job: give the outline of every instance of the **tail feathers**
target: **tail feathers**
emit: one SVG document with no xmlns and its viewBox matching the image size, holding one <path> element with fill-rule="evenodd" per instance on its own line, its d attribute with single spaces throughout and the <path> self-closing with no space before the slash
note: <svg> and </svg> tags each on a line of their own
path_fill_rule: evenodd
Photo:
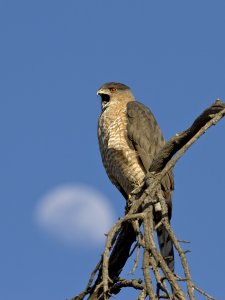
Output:
<svg viewBox="0 0 225 300">
<path fill-rule="evenodd" d="M 157 230 L 157 233 L 160 250 L 161 254 L 164 258 L 169 268 L 173 273 L 174 271 L 174 256 L 173 243 L 168 233 L 162 224 Z"/>
</svg>

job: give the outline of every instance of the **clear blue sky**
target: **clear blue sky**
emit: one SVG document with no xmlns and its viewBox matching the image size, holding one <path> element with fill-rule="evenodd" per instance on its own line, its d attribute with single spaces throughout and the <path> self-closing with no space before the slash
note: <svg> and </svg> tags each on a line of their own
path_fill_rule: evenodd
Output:
<svg viewBox="0 0 225 300">
<path fill-rule="evenodd" d="M 219 97 L 225 100 L 225 20 L 224 16 L 225 4 L 223 0 L 175 1 L 82 0 L 56 1 L 0 0 L 0 140 L 0 234 L 1 238 L 0 255 L 0 299 L 43 300 L 62 300 L 73 296 L 85 287 L 91 271 L 99 258 L 103 246 L 102 239 L 88 239 L 102 226 L 107 226 L 104 216 L 105 211 L 112 219 L 122 215 L 124 207 L 123 199 L 109 181 L 102 166 L 97 143 L 97 119 L 100 112 L 100 100 L 96 96 L 96 90 L 106 81 L 117 81 L 129 85 L 137 98 L 152 109 L 167 139 L 188 126 L 201 111 Z M 175 167 L 175 183 L 173 221 L 174 229 L 179 238 L 191 241 L 191 252 L 188 256 L 194 282 L 219 299 L 223 299 L 225 294 L 224 276 L 225 262 L 224 256 L 225 240 L 224 230 L 225 226 L 224 212 L 225 123 L 223 119 L 220 124 L 208 131 L 184 156 Z M 96 207 L 93 201 L 93 209 L 100 207 L 99 220 L 95 220 L 96 230 L 89 232 L 90 225 L 85 228 L 87 208 L 82 211 L 75 207 L 78 200 L 71 204 L 80 218 L 78 231 L 74 228 L 72 219 L 65 225 L 68 216 L 56 218 L 63 209 L 59 204 L 57 211 L 37 220 L 37 208 L 57 190 L 66 186 L 76 187 L 81 185 L 87 199 L 91 188 L 101 195 Z M 132 299 L 130 290 L 121 295 L 117 295 L 115 299 Z M 75 240 L 69 242 L 64 231 L 74 232 Z M 79 237 L 84 233 L 88 244 Z"/>
</svg>

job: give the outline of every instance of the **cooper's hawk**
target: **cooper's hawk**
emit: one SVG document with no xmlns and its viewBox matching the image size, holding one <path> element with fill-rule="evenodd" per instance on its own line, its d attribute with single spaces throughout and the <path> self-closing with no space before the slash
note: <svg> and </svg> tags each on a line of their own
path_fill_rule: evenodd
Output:
<svg viewBox="0 0 225 300">
<path fill-rule="evenodd" d="M 141 103 L 136 101 L 129 87 L 120 83 L 111 82 L 105 84 L 98 90 L 97 95 L 101 95 L 101 100 L 102 112 L 99 118 L 98 125 L 98 136 L 101 155 L 104 166 L 111 182 L 116 186 L 126 199 L 134 190 L 138 190 L 144 183 L 145 176 L 150 166 L 155 155 L 162 147 L 165 143 L 162 133 L 151 111 Z M 161 225 L 157 230 L 158 239 L 161 252 L 171 270 L 174 271 L 174 261 L 173 244 L 167 232 Z M 163 178 L 161 185 L 168 207 L 169 219 L 171 218 L 172 205 L 173 175 L 170 173 Z M 154 220 L 156 224 L 160 221 L 161 215 L 161 211 L 154 211 Z"/>
</svg>

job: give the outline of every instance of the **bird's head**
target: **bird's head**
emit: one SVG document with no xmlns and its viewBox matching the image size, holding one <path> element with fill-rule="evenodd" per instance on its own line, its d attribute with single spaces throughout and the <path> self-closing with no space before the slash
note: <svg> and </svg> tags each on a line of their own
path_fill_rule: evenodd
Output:
<svg viewBox="0 0 225 300">
<path fill-rule="evenodd" d="M 96 94 L 101 96 L 102 104 L 102 109 L 105 109 L 109 104 L 112 100 L 116 99 L 117 101 L 121 101 L 125 100 L 125 101 L 130 98 L 133 99 L 133 96 L 131 91 L 129 87 L 121 83 L 113 82 L 109 82 L 111 83 L 106 83 L 102 86 L 100 88 L 97 92 L 98 93 Z"/>
</svg>

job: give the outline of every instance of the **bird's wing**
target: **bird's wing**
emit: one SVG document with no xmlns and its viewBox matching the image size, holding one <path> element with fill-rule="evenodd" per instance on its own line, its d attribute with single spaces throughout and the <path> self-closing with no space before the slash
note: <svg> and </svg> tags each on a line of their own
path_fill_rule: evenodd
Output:
<svg viewBox="0 0 225 300">
<path fill-rule="evenodd" d="M 147 172 L 148 171 L 154 157 L 163 146 L 165 143 L 162 133 L 151 111 L 141 103 L 134 101 L 128 103 L 127 110 L 127 131 L 128 137 L 132 142 L 133 146 L 137 153 L 142 164 Z M 172 272 L 174 271 L 174 258 L 173 243 L 168 233 L 164 227 L 160 226 L 157 230 L 157 234 L 160 248 L 162 256 L 164 257 L 169 267 Z M 161 184 L 162 189 L 168 208 L 168 216 L 170 220 L 172 211 L 172 192 L 174 184 L 173 181 L 173 176 L 172 172 L 168 172 L 162 179 Z M 156 211 L 154 215 L 154 220 L 156 224 L 159 224 L 162 216 L 160 211 Z"/>
<path fill-rule="evenodd" d="M 165 143 L 162 133 L 151 111 L 145 106 L 143 104 L 136 101 L 128 102 L 127 109 L 127 113 L 128 119 L 127 128 L 128 138 L 132 141 L 133 145 L 137 152 L 146 171 L 148 170 L 156 153 L 160 150 Z"/>
<path fill-rule="evenodd" d="M 127 131 L 128 137 L 132 142 L 133 146 L 136 150 L 142 164 L 147 172 L 151 164 L 154 157 L 164 145 L 165 141 L 162 133 L 152 113 L 146 106 L 141 103 L 136 101 L 128 102 L 127 109 L 127 115 L 128 119 L 127 126 Z M 171 208 L 171 192 L 174 186 L 173 175 L 171 171 L 163 178 L 162 183 L 162 188 L 165 193 L 165 197 L 168 203 L 169 208 Z"/>
</svg>

